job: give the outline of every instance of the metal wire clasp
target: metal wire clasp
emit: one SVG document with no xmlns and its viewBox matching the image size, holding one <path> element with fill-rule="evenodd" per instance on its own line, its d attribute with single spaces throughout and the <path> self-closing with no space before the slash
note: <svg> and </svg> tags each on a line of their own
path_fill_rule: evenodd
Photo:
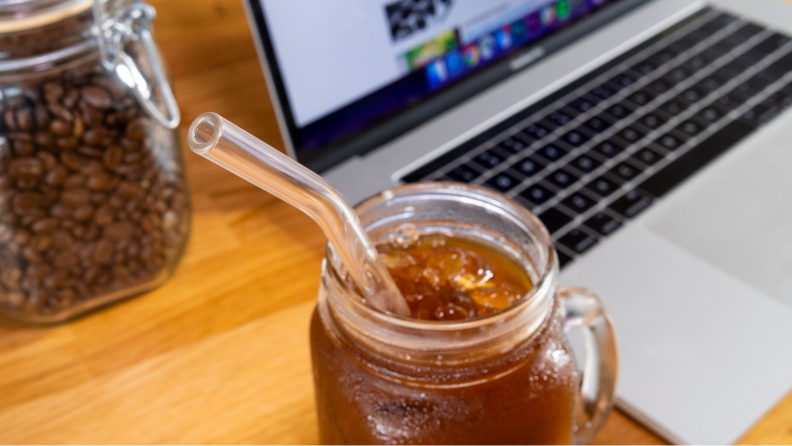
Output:
<svg viewBox="0 0 792 446">
<path fill-rule="evenodd" d="M 102 65 L 107 71 L 115 71 L 122 81 L 134 91 L 137 98 L 150 115 L 164 126 L 171 129 L 178 127 L 180 120 L 180 113 L 165 73 L 162 61 L 150 30 L 150 25 L 157 13 L 153 7 L 139 0 L 134 1 L 121 15 L 117 13 L 115 0 L 106 0 L 109 14 L 107 19 L 103 18 L 102 0 L 93 0 L 94 28 Z M 154 85 L 150 85 L 139 69 L 133 58 L 126 53 L 125 46 L 130 41 L 137 41 L 143 44 L 154 75 Z M 164 115 L 153 101 L 152 92 L 158 86 L 167 110 L 168 117 Z"/>
</svg>

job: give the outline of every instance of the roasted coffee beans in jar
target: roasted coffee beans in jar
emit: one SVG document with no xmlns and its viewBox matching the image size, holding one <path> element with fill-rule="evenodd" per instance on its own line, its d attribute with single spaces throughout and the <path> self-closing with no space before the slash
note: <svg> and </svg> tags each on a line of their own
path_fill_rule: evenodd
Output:
<svg viewBox="0 0 792 446">
<path fill-rule="evenodd" d="M 43 323 L 62 321 L 103 305 L 155 288 L 165 282 L 175 267 L 186 240 L 190 221 L 189 199 L 176 132 L 179 116 L 148 26 L 154 11 L 143 2 L 118 0 L 74 1 L 25 0 L 0 7 L 0 318 Z"/>
</svg>

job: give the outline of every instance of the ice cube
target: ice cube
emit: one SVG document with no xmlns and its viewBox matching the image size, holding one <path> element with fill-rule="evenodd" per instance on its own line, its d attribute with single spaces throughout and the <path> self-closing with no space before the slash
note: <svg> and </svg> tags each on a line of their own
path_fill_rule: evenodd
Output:
<svg viewBox="0 0 792 446">
<path fill-rule="evenodd" d="M 459 248 L 447 248 L 436 252 L 428 259 L 427 259 L 423 273 L 424 277 L 434 286 L 444 286 L 450 283 L 453 284 L 457 278 L 466 273 L 476 275 L 483 263 L 476 254 L 470 251 Z"/>
<path fill-rule="evenodd" d="M 486 309 L 492 311 L 498 311 L 507 308 L 521 297 L 517 290 L 513 287 L 506 284 L 501 284 L 491 287 L 481 287 L 471 291 L 470 296 L 477 304 Z"/>
<path fill-rule="evenodd" d="M 395 251 L 383 252 L 379 253 L 380 258 L 387 268 L 402 268 L 411 265 L 415 265 L 416 263 L 415 259 L 407 253 L 402 251 L 394 250 Z"/>
</svg>

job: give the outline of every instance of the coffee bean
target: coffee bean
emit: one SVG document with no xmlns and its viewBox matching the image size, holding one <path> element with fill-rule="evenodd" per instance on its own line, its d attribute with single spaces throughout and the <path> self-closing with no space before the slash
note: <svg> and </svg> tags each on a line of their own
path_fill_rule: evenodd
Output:
<svg viewBox="0 0 792 446">
<path fill-rule="evenodd" d="M 70 169 L 75 171 L 79 171 L 83 167 L 87 161 L 85 158 L 75 153 L 70 152 L 66 152 L 61 154 L 60 159 L 62 164 L 66 167 Z"/>
<path fill-rule="evenodd" d="M 64 151 L 74 149 L 78 144 L 78 140 L 76 137 L 69 135 L 71 136 L 66 136 L 60 137 L 55 139 L 55 144 L 59 149 Z"/>
<path fill-rule="evenodd" d="M 85 144 L 92 145 L 98 145 L 104 139 L 107 134 L 107 130 L 103 127 L 94 127 L 85 131 L 83 135 L 83 140 Z"/>
<path fill-rule="evenodd" d="M 59 220 L 55 218 L 41 218 L 43 219 L 36 220 L 31 226 L 32 231 L 36 233 L 44 232 L 48 232 L 56 229 L 59 225 Z"/>
<path fill-rule="evenodd" d="M 96 86 L 88 86 L 82 88 L 82 99 L 91 106 L 101 110 L 105 110 L 110 108 L 112 104 L 112 100 L 109 93 L 103 88 Z"/>
<path fill-rule="evenodd" d="M 64 182 L 68 175 L 68 171 L 64 167 L 60 165 L 55 165 L 52 169 L 48 171 L 44 179 L 45 183 L 51 186 L 58 186 Z"/>
<path fill-rule="evenodd" d="M 30 179 L 37 178 L 44 173 L 44 165 L 43 161 L 37 158 L 29 157 L 21 157 L 23 158 L 18 158 L 11 161 L 8 166 L 8 172 L 13 178 L 22 179 Z"/>
<path fill-rule="evenodd" d="M 44 98 L 47 102 L 52 103 L 57 103 L 64 94 L 64 88 L 60 83 L 56 82 L 48 82 L 43 85 Z"/>
<path fill-rule="evenodd" d="M 76 188 L 70 190 L 64 191 L 61 196 L 62 201 L 66 206 L 76 207 L 81 205 L 90 204 L 90 190 L 83 188 Z"/>
</svg>

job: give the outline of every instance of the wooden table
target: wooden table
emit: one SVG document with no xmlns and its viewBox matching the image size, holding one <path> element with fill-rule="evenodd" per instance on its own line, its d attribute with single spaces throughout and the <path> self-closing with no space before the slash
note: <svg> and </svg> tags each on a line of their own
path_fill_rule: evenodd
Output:
<svg viewBox="0 0 792 446">
<path fill-rule="evenodd" d="M 325 239 L 315 224 L 302 213 L 185 150 L 194 208 L 193 233 L 176 275 L 162 288 L 59 327 L 45 328 L 0 325 L 0 443 L 316 443 L 318 439 L 308 345 L 308 323 L 316 294 Z M 183 117 L 181 135 L 198 113 L 216 111 L 277 148 L 283 146 L 240 0 L 151 0 L 158 11 L 155 33 L 172 73 Z M 745 443 L 792 443 L 792 394 L 788 396 L 741 440 Z M 595 443 L 662 443 L 661 439 L 617 410 L 597 437 Z"/>
</svg>

